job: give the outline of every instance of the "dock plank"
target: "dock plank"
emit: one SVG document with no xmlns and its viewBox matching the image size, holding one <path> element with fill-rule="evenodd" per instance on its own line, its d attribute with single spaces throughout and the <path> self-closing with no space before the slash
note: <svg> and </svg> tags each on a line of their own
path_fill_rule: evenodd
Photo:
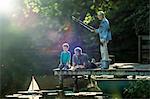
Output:
<svg viewBox="0 0 150 99">
<path fill-rule="evenodd" d="M 144 69 L 144 67 L 142 68 L 136 68 L 140 66 L 143 67 L 139 64 L 135 63 L 116 63 L 112 65 L 111 65 L 109 69 L 102 69 L 98 68 L 94 69 L 86 69 L 72 70 L 68 69 L 70 70 L 60 70 L 59 68 L 53 69 L 54 75 L 138 75 L 145 76 L 150 75 L 150 69 Z M 148 67 L 150 67 L 149 65 Z"/>
<path fill-rule="evenodd" d="M 143 76 L 150 75 L 150 70 L 146 69 L 105 69 L 101 70 L 91 69 L 85 69 L 81 70 L 74 70 L 76 71 L 68 70 L 54 70 L 54 75 L 142 75 Z"/>
</svg>

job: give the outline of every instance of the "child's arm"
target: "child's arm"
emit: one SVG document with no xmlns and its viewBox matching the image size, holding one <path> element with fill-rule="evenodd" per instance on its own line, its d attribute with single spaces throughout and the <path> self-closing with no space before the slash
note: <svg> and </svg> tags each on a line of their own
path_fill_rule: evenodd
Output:
<svg viewBox="0 0 150 99">
<path fill-rule="evenodd" d="M 71 61 L 71 53 L 69 51 L 69 57 L 68 62 L 70 65 Z"/>
<path fill-rule="evenodd" d="M 73 55 L 72 62 L 72 66 L 75 67 L 76 63 L 75 65 L 76 61 L 75 55 Z"/>
<path fill-rule="evenodd" d="M 68 56 L 68 60 L 66 64 L 67 65 L 70 67 L 71 59 L 71 53 L 69 51 Z"/>
</svg>

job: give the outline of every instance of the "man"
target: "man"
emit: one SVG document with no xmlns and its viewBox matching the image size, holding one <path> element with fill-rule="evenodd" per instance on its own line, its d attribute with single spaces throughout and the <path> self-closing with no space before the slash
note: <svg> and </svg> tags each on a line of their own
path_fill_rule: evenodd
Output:
<svg viewBox="0 0 150 99">
<path fill-rule="evenodd" d="M 99 34 L 101 45 L 100 44 L 101 58 L 102 58 L 101 61 L 101 68 L 104 69 L 108 69 L 109 67 L 109 56 L 107 46 L 108 42 L 112 39 L 111 34 L 109 23 L 109 21 L 107 20 L 103 11 L 99 11 L 101 12 L 98 12 L 97 17 L 100 21 L 100 23 L 99 28 L 92 31 L 93 32 L 95 32 Z"/>
<path fill-rule="evenodd" d="M 82 49 L 80 47 L 76 47 L 74 50 L 74 54 L 75 53 L 73 56 L 72 63 L 74 69 L 80 69 L 87 68 L 89 64 L 88 59 L 88 55 L 84 53 L 82 53 Z"/>
</svg>

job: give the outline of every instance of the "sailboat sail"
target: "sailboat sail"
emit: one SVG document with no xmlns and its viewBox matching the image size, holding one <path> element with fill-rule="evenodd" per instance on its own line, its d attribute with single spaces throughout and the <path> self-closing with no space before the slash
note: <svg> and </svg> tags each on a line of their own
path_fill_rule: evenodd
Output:
<svg viewBox="0 0 150 99">
<path fill-rule="evenodd" d="M 33 75 L 32 78 L 30 85 L 28 89 L 28 91 L 33 91 L 40 90 L 40 89 Z"/>
</svg>

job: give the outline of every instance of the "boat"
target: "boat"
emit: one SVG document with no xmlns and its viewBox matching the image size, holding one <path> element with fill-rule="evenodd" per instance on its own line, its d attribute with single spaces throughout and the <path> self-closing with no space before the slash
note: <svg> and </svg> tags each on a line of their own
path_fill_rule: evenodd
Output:
<svg viewBox="0 0 150 99">
<path fill-rule="evenodd" d="M 35 99 L 40 99 L 38 98 L 42 97 L 39 86 L 37 82 L 36 81 L 34 76 L 32 76 L 31 82 L 27 91 L 18 91 L 18 93 L 16 94 L 11 95 L 7 95 L 4 97 L 11 98 L 16 98 L 14 99 L 18 98 L 22 98 Z"/>
<path fill-rule="evenodd" d="M 27 91 L 18 91 L 18 93 L 27 94 L 41 94 L 39 86 L 37 82 L 36 81 L 34 76 L 32 76 L 31 82 Z"/>
<path fill-rule="evenodd" d="M 141 80 L 150 81 L 150 76 L 148 75 L 135 75 L 137 76 L 129 75 L 92 75 L 91 77 L 92 81 L 92 85 L 93 83 L 96 87 L 98 89 L 102 91 L 103 91 L 104 94 L 107 94 L 111 96 L 118 95 L 116 96 L 122 97 L 123 93 L 133 82 L 136 82 Z M 117 68 L 114 64 L 115 68 L 119 69 L 117 70 L 129 69 L 134 69 L 132 70 L 136 69 L 136 70 L 141 69 L 142 66 L 142 69 L 149 69 L 149 65 L 150 67 L 149 63 L 148 65 L 134 64 L 135 65 L 134 68 L 131 67 L 134 65 L 128 64 L 118 64 L 120 65 L 116 64 L 118 65 Z"/>
</svg>

